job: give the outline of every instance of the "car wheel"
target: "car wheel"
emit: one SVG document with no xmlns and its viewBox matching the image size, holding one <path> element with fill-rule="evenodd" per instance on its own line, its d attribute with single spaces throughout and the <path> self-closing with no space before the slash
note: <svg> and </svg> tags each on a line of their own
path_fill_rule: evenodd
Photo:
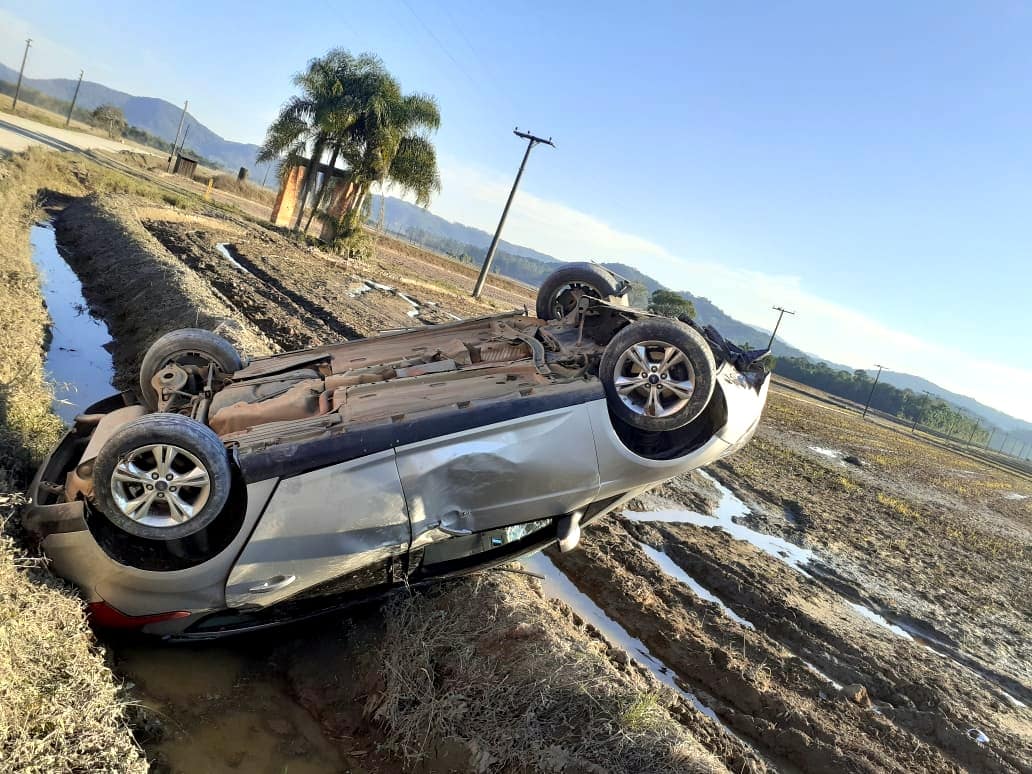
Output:
<svg viewBox="0 0 1032 774">
<path fill-rule="evenodd" d="M 132 536 L 158 540 L 179 539 L 200 531 L 213 522 L 226 504 L 231 489 L 231 472 L 226 450 L 216 433 L 202 423 L 178 414 L 161 413 L 146 415 L 130 422 L 115 431 L 97 455 L 93 473 L 95 503 L 111 523 Z"/>
<path fill-rule="evenodd" d="M 569 314 L 576 306 L 582 293 L 604 300 L 619 293 L 618 281 L 610 272 L 595 264 L 583 262 L 569 264 L 555 271 L 544 280 L 539 289 L 536 302 L 536 313 L 538 318 L 546 321 L 560 319 Z"/>
<path fill-rule="evenodd" d="M 217 377 L 226 376 L 242 368 L 242 361 L 234 346 L 213 332 L 202 329 L 188 328 L 169 332 L 158 339 L 151 345 L 143 359 L 140 371 L 140 398 L 150 411 L 157 411 L 159 396 L 152 383 L 153 378 L 169 365 L 178 365 L 196 379 L 205 379 L 209 366 L 214 365 Z"/>
<path fill-rule="evenodd" d="M 711 350 L 701 335 L 683 323 L 665 318 L 650 318 L 631 323 L 614 336 L 604 351 L 599 372 L 613 413 L 629 425 L 646 431 L 667 431 L 682 427 L 696 418 L 707 405 L 714 390 L 716 365 Z"/>
</svg>

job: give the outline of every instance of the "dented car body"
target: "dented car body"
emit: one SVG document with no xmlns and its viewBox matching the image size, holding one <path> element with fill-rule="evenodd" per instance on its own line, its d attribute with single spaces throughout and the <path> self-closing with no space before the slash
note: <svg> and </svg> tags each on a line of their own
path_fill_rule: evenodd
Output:
<svg viewBox="0 0 1032 774">
<path fill-rule="evenodd" d="M 565 550 L 574 548 L 582 528 L 651 486 L 730 454 L 750 439 L 760 418 L 770 380 L 761 353 L 742 352 L 711 330 L 630 309 L 618 302 L 620 287 L 589 271 L 551 289 L 536 317 L 519 312 L 426 327 L 238 363 L 198 332 L 177 334 L 145 357 L 140 393 L 111 396 L 82 414 L 35 476 L 25 517 L 57 573 L 80 586 L 98 622 L 176 638 L 208 638 L 305 617 L 408 583 L 420 583 L 490 568 L 557 542 Z"/>
</svg>

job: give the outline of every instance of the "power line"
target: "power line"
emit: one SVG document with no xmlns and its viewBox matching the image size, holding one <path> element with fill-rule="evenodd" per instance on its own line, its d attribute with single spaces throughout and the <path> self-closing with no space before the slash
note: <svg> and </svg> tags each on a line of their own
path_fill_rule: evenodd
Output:
<svg viewBox="0 0 1032 774">
<path fill-rule="evenodd" d="M 494 257 L 495 252 L 512 202 L 531 151 L 536 144 L 546 144 L 554 148 L 555 146 L 551 138 L 545 139 L 526 132 L 519 132 L 518 127 L 512 132 L 517 136 L 528 141 L 527 147 L 511 190 L 503 210 L 500 220 L 477 279 L 472 295 L 473 298 L 479 298 L 481 294 Z"/>
<path fill-rule="evenodd" d="M 485 96 L 495 101 L 498 106 L 512 110 L 512 105 L 505 106 L 499 98 L 501 93 L 498 89 L 492 88 L 488 83 L 486 87 L 477 81 L 465 66 L 452 54 L 450 50 L 415 10 L 407 0 L 401 0 L 402 3 L 417 22 L 434 42 L 476 90 Z"/>
</svg>

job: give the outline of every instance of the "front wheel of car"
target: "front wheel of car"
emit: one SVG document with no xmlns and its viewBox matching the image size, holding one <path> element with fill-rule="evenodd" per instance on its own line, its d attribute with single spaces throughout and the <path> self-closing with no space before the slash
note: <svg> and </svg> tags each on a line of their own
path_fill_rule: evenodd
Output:
<svg viewBox="0 0 1032 774">
<path fill-rule="evenodd" d="M 681 322 L 666 318 L 648 318 L 631 323 L 614 336 L 604 351 L 599 372 L 613 414 L 631 426 L 653 432 L 675 430 L 688 424 L 704 410 L 714 391 L 716 366 L 713 355 L 704 338 L 697 332 Z"/>
<path fill-rule="evenodd" d="M 111 523 L 129 535 L 154 540 L 177 540 L 203 530 L 217 518 L 228 500 L 232 479 L 227 451 L 214 431 L 205 425 L 181 414 L 147 414 L 117 429 L 97 455 L 93 473 L 95 503 Z"/>
</svg>

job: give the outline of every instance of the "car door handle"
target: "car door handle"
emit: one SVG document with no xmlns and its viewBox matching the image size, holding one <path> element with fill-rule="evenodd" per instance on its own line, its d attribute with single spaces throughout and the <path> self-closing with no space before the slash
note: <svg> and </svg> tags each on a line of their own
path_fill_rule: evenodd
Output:
<svg viewBox="0 0 1032 774">
<path fill-rule="evenodd" d="M 472 535 L 473 531 L 469 529 L 446 526 L 439 520 L 430 528 L 441 531 L 450 536 L 465 536 Z"/>
<path fill-rule="evenodd" d="M 251 593 L 265 593 L 280 590 L 293 583 L 296 579 L 296 575 L 278 575 L 263 581 L 247 590 Z"/>
</svg>

